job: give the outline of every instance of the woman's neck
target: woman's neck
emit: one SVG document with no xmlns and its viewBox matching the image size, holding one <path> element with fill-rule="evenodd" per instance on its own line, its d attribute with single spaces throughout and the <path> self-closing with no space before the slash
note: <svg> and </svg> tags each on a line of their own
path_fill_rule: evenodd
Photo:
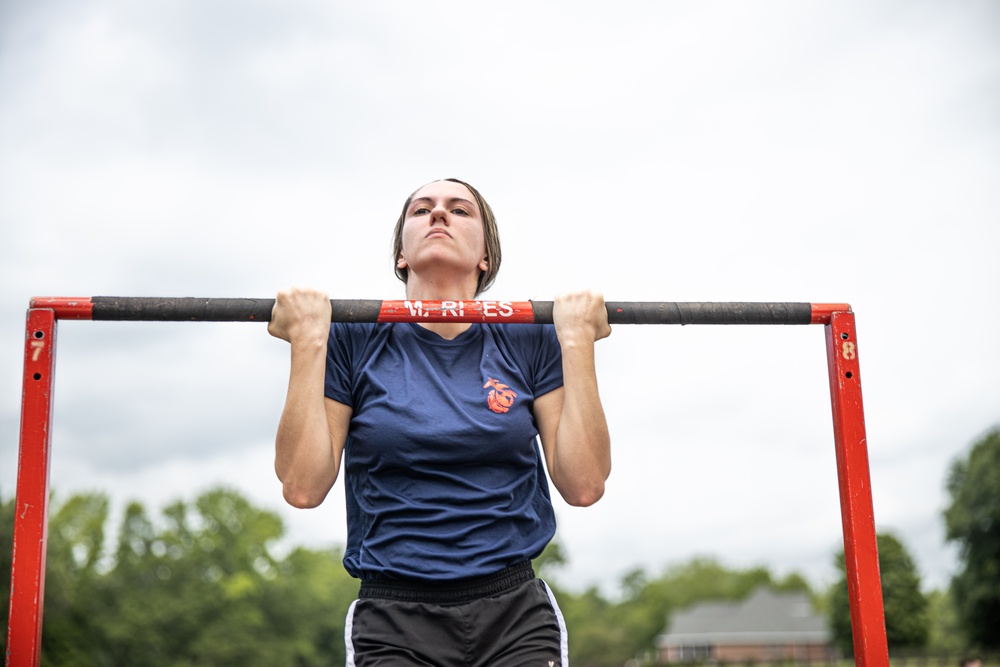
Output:
<svg viewBox="0 0 1000 667">
<path fill-rule="evenodd" d="M 438 281 L 432 282 L 421 280 L 411 273 L 407 282 L 406 293 L 406 300 L 438 300 L 467 301 L 475 299 L 475 283 L 470 286 L 466 280 L 459 283 Z M 470 328 L 471 323 L 455 322 L 430 322 L 417 324 L 449 340 L 453 339 Z"/>
</svg>

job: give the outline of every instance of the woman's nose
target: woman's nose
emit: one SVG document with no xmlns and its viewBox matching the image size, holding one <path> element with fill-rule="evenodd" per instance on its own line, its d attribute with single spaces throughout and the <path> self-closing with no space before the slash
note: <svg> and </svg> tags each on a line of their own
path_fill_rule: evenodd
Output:
<svg viewBox="0 0 1000 667">
<path fill-rule="evenodd" d="M 432 208 L 431 215 L 431 224 L 440 223 L 448 225 L 447 210 L 443 203 L 439 203 Z"/>
</svg>

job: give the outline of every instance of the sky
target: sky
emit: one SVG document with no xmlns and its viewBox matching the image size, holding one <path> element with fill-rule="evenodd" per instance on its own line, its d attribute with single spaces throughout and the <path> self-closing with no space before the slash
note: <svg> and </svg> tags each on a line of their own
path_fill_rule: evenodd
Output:
<svg viewBox="0 0 1000 667">
<path fill-rule="evenodd" d="M 856 322 L 876 526 L 896 534 L 912 554 L 925 589 L 945 587 L 959 563 L 943 527 L 948 467 L 1000 419 L 1000 267 L 1000 7 L 987 0 L 714 0 L 694 2 L 309 2 L 302 0 L 47 0 L 0 3 L 0 498 L 13 496 L 16 478 L 25 313 L 32 296 L 272 297 L 281 288 L 310 285 L 342 299 L 400 299 L 404 289 L 392 272 L 390 233 L 406 195 L 428 181 L 454 176 L 477 185 L 497 213 L 504 252 L 499 278 L 483 299 L 546 300 L 569 290 L 594 289 L 612 301 L 783 301 L 850 303 Z M 777 575 L 800 572 L 817 588 L 835 582 L 834 555 L 843 546 L 823 327 L 619 326 L 597 347 L 600 388 L 612 434 L 614 468 L 602 501 L 582 510 L 556 500 L 558 539 L 570 561 L 554 578 L 566 588 L 614 591 L 624 574 L 641 568 L 651 575 L 700 555 L 734 568 L 765 566 Z M 345 543 L 343 486 L 315 510 L 285 506 L 273 468 L 273 438 L 287 383 L 288 348 L 259 324 L 59 322 L 50 479 L 56 502 L 80 491 L 107 493 L 117 513 L 132 499 L 151 511 L 224 484 L 283 517 L 289 543 L 323 548 Z"/>
</svg>

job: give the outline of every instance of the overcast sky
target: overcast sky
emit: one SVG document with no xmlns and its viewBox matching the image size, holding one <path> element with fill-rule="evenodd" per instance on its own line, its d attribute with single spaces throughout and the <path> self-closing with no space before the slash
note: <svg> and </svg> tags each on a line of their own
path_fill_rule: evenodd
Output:
<svg viewBox="0 0 1000 667">
<path fill-rule="evenodd" d="M 406 195 L 431 179 L 456 176 L 477 185 L 497 212 L 503 244 L 503 268 L 487 299 L 550 299 L 559 292 L 588 286 L 612 300 L 847 302 L 856 314 L 877 528 L 895 531 L 914 557 L 926 588 L 944 586 L 956 567 L 955 549 L 944 542 L 947 467 L 1000 418 L 1000 267 L 1000 6 L 987 0 L 616 2 L 406 2 L 16 0 L 0 4 L 0 496 L 10 499 L 15 487 L 25 311 L 31 296 L 152 296 L 271 297 L 283 286 L 314 285 L 336 298 L 403 298 L 389 255 L 390 231 Z M 571 560 L 558 582 L 613 591 L 622 574 L 640 566 L 653 574 L 697 555 L 713 555 L 731 567 L 768 566 L 778 575 L 798 570 L 816 586 L 831 583 L 842 537 L 822 327 L 618 327 L 597 349 L 601 389 L 613 435 L 614 469 L 604 499 L 591 509 L 573 509 L 558 501 L 559 538 Z M 320 508 L 303 512 L 284 506 L 272 466 L 273 436 L 285 391 L 289 351 L 260 325 L 65 322 L 59 324 L 51 484 L 59 499 L 81 491 L 104 490 L 119 509 L 132 498 L 154 510 L 222 483 L 281 514 L 294 542 L 323 547 L 345 541 L 343 491 L 339 484 Z"/>
</svg>

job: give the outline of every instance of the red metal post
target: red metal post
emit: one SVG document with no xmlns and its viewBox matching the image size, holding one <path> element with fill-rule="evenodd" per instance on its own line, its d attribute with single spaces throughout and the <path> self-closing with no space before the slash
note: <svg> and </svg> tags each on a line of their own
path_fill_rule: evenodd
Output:
<svg viewBox="0 0 1000 667">
<path fill-rule="evenodd" d="M 9 667 L 39 667 L 45 575 L 52 410 L 52 397 L 56 334 L 56 320 L 54 312 L 48 309 L 30 309 L 27 316 L 19 457 L 16 493 L 10 600 L 5 664 Z"/>
<path fill-rule="evenodd" d="M 855 662 L 858 667 L 885 667 L 889 665 L 872 496 L 854 314 L 849 312 L 833 312 L 825 327 L 845 552 L 845 560 L 852 626 Z"/>
</svg>

